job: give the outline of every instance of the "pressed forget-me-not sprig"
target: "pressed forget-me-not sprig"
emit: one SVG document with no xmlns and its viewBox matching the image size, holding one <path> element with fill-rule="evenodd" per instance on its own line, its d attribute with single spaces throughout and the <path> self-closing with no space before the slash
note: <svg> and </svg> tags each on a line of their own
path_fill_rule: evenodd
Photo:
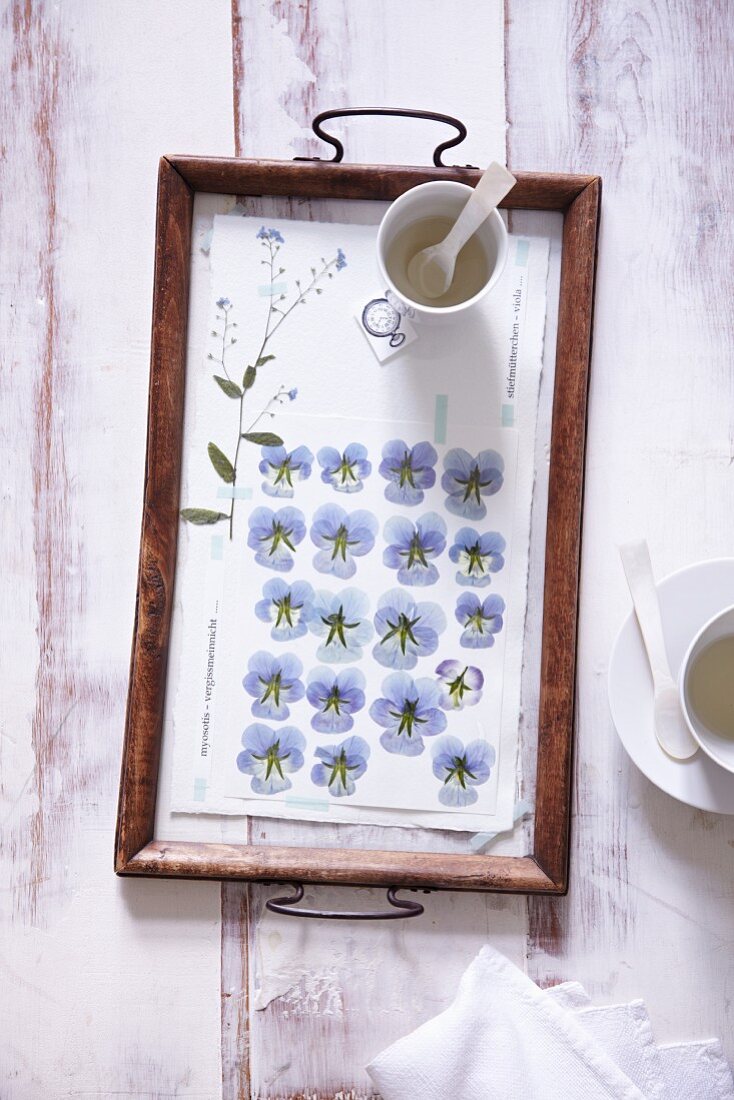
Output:
<svg viewBox="0 0 734 1100">
<path fill-rule="evenodd" d="M 272 655 L 266 651 L 257 651 L 248 661 L 248 672 L 243 681 L 244 689 L 253 697 L 252 712 L 254 716 L 277 720 L 288 719 L 290 712 L 289 703 L 296 702 L 305 696 L 305 688 L 300 678 L 303 668 L 300 659 L 293 654 Z"/>
<path fill-rule="evenodd" d="M 506 546 L 505 538 L 497 532 L 488 532 L 481 534 L 471 527 L 464 527 L 457 532 L 454 542 L 449 551 L 449 559 L 458 566 L 455 577 L 458 584 L 473 587 L 485 587 L 491 583 L 491 575 L 501 570 L 505 561 L 503 556 Z"/>
<path fill-rule="evenodd" d="M 364 592 L 356 588 L 347 588 L 336 594 L 324 590 L 316 591 L 308 619 L 309 630 L 321 640 L 316 655 L 318 660 L 330 663 L 351 663 L 363 657 L 363 647 L 373 638 L 373 627 L 368 617 L 369 599 Z"/>
<path fill-rule="evenodd" d="M 373 702 L 369 713 L 373 720 L 385 729 L 380 738 L 381 745 L 390 753 L 411 756 L 420 755 L 424 749 L 423 738 L 434 736 L 446 729 L 447 718 L 439 707 L 440 689 L 436 682 L 428 678 L 413 679 L 407 672 L 396 672 L 386 677 L 382 685 L 382 696 Z"/>
<path fill-rule="evenodd" d="M 410 586 L 428 586 L 437 582 L 440 573 L 432 561 L 444 551 L 446 544 L 446 524 L 437 513 L 428 513 L 414 523 L 407 518 L 395 516 L 388 520 L 384 529 L 384 536 L 388 544 L 383 554 L 383 562 L 388 568 L 397 569 L 397 578 L 403 584 Z"/>
<path fill-rule="evenodd" d="M 295 549 L 305 536 L 306 530 L 303 513 L 295 507 L 286 506 L 275 512 L 266 507 L 255 508 L 249 516 L 249 527 L 248 546 L 256 551 L 255 558 L 257 563 L 279 572 L 289 572 L 293 567 Z"/>
<path fill-rule="evenodd" d="M 465 746 L 459 738 L 447 735 L 439 739 L 432 748 L 434 776 L 442 782 L 438 797 L 440 802 L 445 806 L 460 807 L 471 805 L 479 799 L 476 788 L 488 780 L 496 756 L 494 748 L 487 742 L 479 739 L 471 742 Z"/>
<path fill-rule="evenodd" d="M 311 720 L 312 727 L 320 733 L 343 733 L 349 731 L 354 725 L 353 715 L 365 706 L 365 678 L 358 669 L 350 668 L 343 669 L 337 672 L 327 667 L 317 667 L 311 671 L 308 677 L 306 695 L 309 702 L 315 709 L 315 713 Z"/>
<path fill-rule="evenodd" d="M 303 766 L 306 741 L 302 733 L 296 727 L 284 727 L 274 730 L 261 723 L 254 723 L 245 730 L 242 739 L 244 749 L 237 757 L 237 768 L 243 773 L 252 776 L 251 788 L 254 793 L 265 795 L 274 795 L 290 789 L 292 785 L 289 774 L 297 771 Z"/>
<path fill-rule="evenodd" d="M 498 492 L 503 483 L 504 460 L 495 450 L 484 450 L 474 457 L 467 451 L 461 448 L 453 448 L 444 457 L 444 473 L 442 477 L 441 486 L 447 494 L 446 507 L 452 513 L 473 520 L 479 520 L 485 517 L 487 510 L 485 498 Z"/>
<path fill-rule="evenodd" d="M 326 484 L 330 484 L 335 491 L 349 494 L 362 491 L 364 479 L 368 477 L 372 468 L 371 462 L 367 459 L 367 448 L 362 444 L 352 442 L 342 452 L 331 446 L 322 447 L 316 455 L 321 468 L 321 480 Z"/>
<path fill-rule="evenodd" d="M 473 592 L 466 592 L 459 597 L 455 612 L 456 619 L 463 628 L 460 640 L 461 647 L 477 649 L 492 647 L 495 640 L 494 635 L 501 631 L 503 624 L 503 616 L 505 609 L 505 601 L 498 595 L 494 594 L 486 597 L 483 601 Z"/>
<path fill-rule="evenodd" d="M 391 589 L 380 598 L 374 621 L 378 640 L 373 648 L 373 656 L 382 666 L 408 670 L 414 668 L 419 657 L 431 655 L 437 649 L 439 636 L 446 628 L 446 619 L 439 605 L 431 602 L 417 602 L 410 593 L 402 589 Z"/>
<path fill-rule="evenodd" d="M 263 585 L 263 599 L 255 604 L 255 615 L 259 620 L 271 624 L 271 637 L 278 641 L 287 641 L 307 634 L 307 621 L 314 595 L 311 585 L 303 580 L 289 584 L 280 578 L 273 578 Z"/>
<path fill-rule="evenodd" d="M 356 781 L 365 773 L 370 752 L 369 744 L 362 738 L 355 735 L 346 739 L 337 745 L 320 747 L 315 750 L 315 755 L 319 762 L 312 768 L 311 779 L 316 786 L 327 787 L 332 797 L 342 797 L 352 795 L 355 791 Z"/>
<path fill-rule="evenodd" d="M 365 555 L 373 548 L 378 528 L 377 520 L 371 512 L 360 510 L 348 513 L 337 504 L 324 504 L 314 514 L 311 529 L 311 540 L 319 549 L 313 560 L 314 568 L 320 573 L 331 574 L 343 580 L 351 578 L 357 569 L 355 558 Z"/>
<path fill-rule="evenodd" d="M 423 441 L 410 448 L 401 438 L 386 442 L 382 450 L 382 460 L 379 467 L 379 473 L 388 483 L 385 489 L 385 496 L 391 503 L 407 505 L 417 505 L 424 500 L 424 491 L 435 484 L 436 476 L 434 468 L 438 458 L 435 448 L 429 442 Z"/>
<path fill-rule="evenodd" d="M 296 484 L 307 479 L 311 474 L 313 455 L 306 446 L 299 446 L 289 453 L 283 445 L 275 447 L 263 447 L 261 451 L 262 459 L 259 465 L 260 473 L 264 475 L 262 487 L 264 493 L 274 497 L 293 498 Z"/>
<path fill-rule="evenodd" d="M 472 706 L 479 702 L 482 695 L 484 683 L 484 676 L 479 668 L 467 665 L 457 660 L 447 659 L 440 663 L 436 669 L 440 691 L 440 705 L 446 710 L 460 710 L 467 706 Z"/>
</svg>

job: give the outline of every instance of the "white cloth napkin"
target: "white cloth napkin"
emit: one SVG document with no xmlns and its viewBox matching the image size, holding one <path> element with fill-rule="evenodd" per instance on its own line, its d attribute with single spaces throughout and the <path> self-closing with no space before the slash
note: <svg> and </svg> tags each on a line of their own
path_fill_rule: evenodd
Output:
<svg viewBox="0 0 734 1100">
<path fill-rule="evenodd" d="M 495 949 L 485 946 L 463 976 L 456 998 L 447 1010 L 380 1054 L 367 1068 L 384 1100 L 521 1100 L 723 1100 L 734 1100 L 731 1072 L 719 1044 L 713 1042 L 657 1048 L 643 1001 L 595 1009 L 582 986 L 569 982 L 544 992 Z"/>
</svg>

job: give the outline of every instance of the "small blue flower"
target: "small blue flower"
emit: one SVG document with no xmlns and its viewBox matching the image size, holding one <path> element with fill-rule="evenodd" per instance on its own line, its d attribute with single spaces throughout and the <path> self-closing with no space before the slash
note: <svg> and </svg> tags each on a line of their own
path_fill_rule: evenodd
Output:
<svg viewBox="0 0 734 1100">
<path fill-rule="evenodd" d="M 414 523 L 405 517 L 393 517 L 386 522 L 384 535 L 388 545 L 383 554 L 383 563 L 389 568 L 398 570 L 397 579 L 403 584 L 410 586 L 427 586 L 437 582 L 439 575 L 438 570 L 431 560 L 442 553 L 446 545 L 446 526 L 442 518 L 434 513 L 428 513 Z"/>
<path fill-rule="evenodd" d="M 337 504 L 326 504 L 317 509 L 313 517 L 311 537 L 313 543 L 320 548 L 313 560 L 314 567 L 318 572 L 331 574 L 343 580 L 349 579 L 356 571 L 355 557 L 363 556 L 373 548 L 378 528 L 377 520 L 371 512 L 360 510 L 349 514 Z"/>
<path fill-rule="evenodd" d="M 494 645 L 494 635 L 502 630 L 505 605 L 504 600 L 498 595 L 491 595 L 482 600 L 474 593 L 465 593 L 459 597 L 454 615 L 463 628 L 459 644 L 466 648 L 487 648 Z"/>
<path fill-rule="evenodd" d="M 317 710 L 311 721 L 312 728 L 322 733 L 343 733 L 351 729 L 354 724 L 353 715 L 365 706 L 365 678 L 359 670 L 350 668 L 344 669 L 338 673 L 326 667 L 315 668 L 309 675 L 306 695 L 309 702 Z"/>
<path fill-rule="evenodd" d="M 424 498 L 424 490 L 432 487 L 435 483 L 436 476 L 434 467 L 438 457 L 434 447 L 426 441 L 417 444 L 411 448 L 400 438 L 386 442 L 382 450 L 382 461 L 379 467 L 379 474 L 389 482 L 384 491 L 386 499 L 395 504 L 414 505 L 421 503 Z"/>
<path fill-rule="evenodd" d="M 349 663 L 362 658 L 364 645 L 370 641 L 373 635 L 373 628 L 368 618 L 369 600 L 365 593 L 355 588 L 347 588 L 336 594 L 322 590 L 315 593 L 307 623 L 312 633 L 323 640 L 316 651 L 318 660 L 330 663 Z"/>
<path fill-rule="evenodd" d="M 351 796 L 355 790 L 355 781 L 365 773 L 370 752 L 369 744 L 359 736 L 351 736 L 335 746 L 320 747 L 315 750 L 315 755 L 320 762 L 312 767 L 311 778 L 314 784 L 320 787 L 328 787 L 330 794 L 335 797 Z"/>
<path fill-rule="evenodd" d="M 263 599 L 255 604 L 255 616 L 262 621 L 272 623 L 271 636 L 274 640 L 284 641 L 303 636 L 307 633 L 307 620 L 310 612 L 314 594 L 311 586 L 308 582 L 298 581 L 290 585 L 280 578 L 273 578 L 263 585 Z"/>
<path fill-rule="evenodd" d="M 481 697 L 484 684 L 484 677 L 480 669 L 473 666 L 468 666 L 458 660 L 445 660 L 438 665 L 435 671 L 438 677 L 440 692 L 440 706 L 446 710 L 460 710 L 467 706 L 475 705 Z"/>
<path fill-rule="evenodd" d="M 447 626 L 444 613 L 437 604 L 429 602 L 417 603 L 411 594 L 401 589 L 392 589 L 380 598 L 374 621 L 378 639 L 372 651 L 375 658 L 381 665 L 398 669 L 414 669 L 419 657 L 431 655 L 437 649 L 439 636 Z"/>
<path fill-rule="evenodd" d="M 248 546 L 256 551 L 255 559 L 259 564 L 280 572 L 290 571 L 293 566 L 293 554 L 297 545 L 303 540 L 306 532 L 303 513 L 297 508 L 286 506 L 275 512 L 266 507 L 255 508 L 249 516 L 249 527 Z"/>
<path fill-rule="evenodd" d="M 266 229 L 263 225 L 256 235 L 258 239 L 269 240 L 280 244 L 284 243 L 284 239 L 279 230 L 275 228 Z"/>
<path fill-rule="evenodd" d="M 337 255 L 336 270 L 339 271 L 346 267 L 347 263 L 344 252 L 341 248 L 337 248 Z"/>
<path fill-rule="evenodd" d="M 446 728 L 447 720 L 445 714 L 439 709 L 440 689 L 436 682 L 427 678 L 414 679 L 406 672 L 397 672 L 388 676 L 382 683 L 383 697 L 376 700 L 370 707 L 370 715 L 374 721 L 385 729 L 379 740 L 388 752 L 401 755 L 413 756 L 420 755 L 424 749 L 423 737 L 438 735 Z"/>
<path fill-rule="evenodd" d="M 318 462 L 322 468 L 321 479 L 324 483 L 329 484 L 338 492 L 352 493 L 363 490 L 363 481 L 371 473 L 372 465 L 367 459 L 367 447 L 358 443 L 350 443 L 341 453 L 334 447 L 322 447 L 317 454 Z"/>
<path fill-rule="evenodd" d="M 502 535 L 496 532 L 488 532 L 481 535 L 471 527 L 464 527 L 457 532 L 454 543 L 449 551 L 449 559 L 458 565 L 455 579 L 460 586 L 485 587 L 491 583 L 491 574 L 501 570 L 505 562 L 503 555 L 506 545 L 505 540 Z"/>
<path fill-rule="evenodd" d="M 306 740 L 300 731 L 294 727 L 284 727 L 274 731 L 262 723 L 254 723 L 246 729 L 242 737 L 243 751 L 239 753 L 236 763 L 239 771 L 252 776 L 251 788 L 256 794 L 271 795 L 290 789 L 292 784 L 287 774 L 300 770 L 304 762 L 303 751 L 306 745 Z"/>
<path fill-rule="evenodd" d="M 298 394 L 298 387 L 293 387 L 288 391 L 287 396 L 291 402 L 297 398 Z"/>
<path fill-rule="evenodd" d="M 226 297 L 220 297 L 216 302 L 216 306 L 221 309 L 227 309 L 231 304 L 230 299 Z"/>
<path fill-rule="evenodd" d="M 438 798 L 443 805 L 457 807 L 470 805 L 476 802 L 478 798 L 476 787 L 487 781 L 496 756 L 494 748 L 484 740 L 474 740 L 465 746 L 459 739 L 453 736 L 444 736 L 433 746 L 433 773 L 442 783 Z"/>
<path fill-rule="evenodd" d="M 288 718 L 290 713 L 288 702 L 295 702 L 303 698 L 305 691 L 304 685 L 299 678 L 303 669 L 301 661 L 294 654 L 284 654 L 276 657 L 265 651 L 257 651 L 248 661 L 248 673 L 243 680 L 244 689 L 256 700 L 252 705 L 253 716 L 281 720 Z"/>
<path fill-rule="evenodd" d="M 483 450 L 474 458 L 463 448 L 456 448 L 449 451 L 444 458 L 444 473 L 442 477 L 441 486 L 448 495 L 446 502 L 447 509 L 454 514 L 474 520 L 484 519 L 487 510 L 484 497 L 494 495 L 501 488 L 503 481 L 504 460 L 495 450 Z"/>
<path fill-rule="evenodd" d="M 263 492 L 270 496 L 291 498 L 294 494 L 294 487 L 297 482 L 305 480 L 310 476 L 314 457 L 307 447 L 301 445 L 288 453 L 284 446 L 266 447 L 261 448 L 262 459 L 259 465 L 260 473 L 266 477 L 262 485 Z"/>
</svg>

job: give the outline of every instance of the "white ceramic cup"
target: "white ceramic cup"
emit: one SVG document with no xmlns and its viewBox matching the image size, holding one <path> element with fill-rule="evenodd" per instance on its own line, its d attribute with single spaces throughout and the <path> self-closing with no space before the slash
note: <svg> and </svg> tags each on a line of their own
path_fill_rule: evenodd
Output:
<svg viewBox="0 0 734 1100">
<path fill-rule="evenodd" d="M 477 231 L 476 236 L 485 254 L 488 273 L 487 281 L 476 294 L 462 302 L 448 306 L 426 305 L 413 300 L 397 287 L 386 265 L 386 259 L 397 234 L 415 222 L 437 216 L 457 218 L 473 189 L 468 185 L 452 181 L 432 181 L 412 188 L 393 201 L 383 218 L 377 235 L 377 259 L 381 277 L 387 288 L 388 300 L 398 312 L 417 322 L 431 324 L 451 322 L 464 315 L 486 296 L 499 281 L 506 262 L 508 247 L 507 229 L 499 211 L 495 209 Z"/>
<path fill-rule="evenodd" d="M 723 736 L 708 728 L 697 713 L 692 705 L 690 697 L 690 680 L 691 672 L 698 658 L 707 647 L 719 639 L 734 635 L 734 606 L 730 606 L 719 612 L 708 621 L 694 637 L 683 659 L 679 676 L 680 701 L 684 717 L 692 735 L 704 752 L 719 765 L 729 771 L 734 773 L 734 739 Z M 734 670 L 733 668 L 731 689 L 734 696 Z"/>
</svg>

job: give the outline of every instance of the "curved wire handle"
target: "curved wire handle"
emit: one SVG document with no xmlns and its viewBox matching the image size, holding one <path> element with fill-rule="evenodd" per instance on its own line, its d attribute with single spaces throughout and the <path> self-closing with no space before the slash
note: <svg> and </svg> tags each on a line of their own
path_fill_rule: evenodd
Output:
<svg viewBox="0 0 734 1100">
<path fill-rule="evenodd" d="M 309 918 L 355 920 L 401 919 L 419 916 L 424 912 L 424 906 L 418 902 L 396 898 L 397 887 L 392 887 L 387 890 L 387 899 L 394 911 L 367 912 L 341 911 L 293 908 L 304 896 L 304 888 L 302 884 L 292 883 L 294 893 L 289 896 L 271 898 L 266 901 L 266 908 L 273 912 L 288 915 Z"/>
<path fill-rule="evenodd" d="M 325 142 L 333 146 L 335 154 L 330 163 L 338 163 L 343 160 L 344 150 L 342 142 L 336 137 L 323 131 L 322 123 L 332 118 L 360 115 L 381 115 L 407 117 L 426 119 L 445 123 L 458 131 L 458 135 L 438 145 L 433 152 L 433 164 L 438 167 L 446 167 L 441 158 L 445 151 L 461 143 L 467 135 L 466 126 L 458 119 L 450 115 L 420 110 L 392 108 L 368 108 L 347 108 L 325 111 L 317 115 L 312 122 L 312 128 L 315 134 Z M 296 160 L 318 160 L 322 158 L 295 157 Z"/>
</svg>

